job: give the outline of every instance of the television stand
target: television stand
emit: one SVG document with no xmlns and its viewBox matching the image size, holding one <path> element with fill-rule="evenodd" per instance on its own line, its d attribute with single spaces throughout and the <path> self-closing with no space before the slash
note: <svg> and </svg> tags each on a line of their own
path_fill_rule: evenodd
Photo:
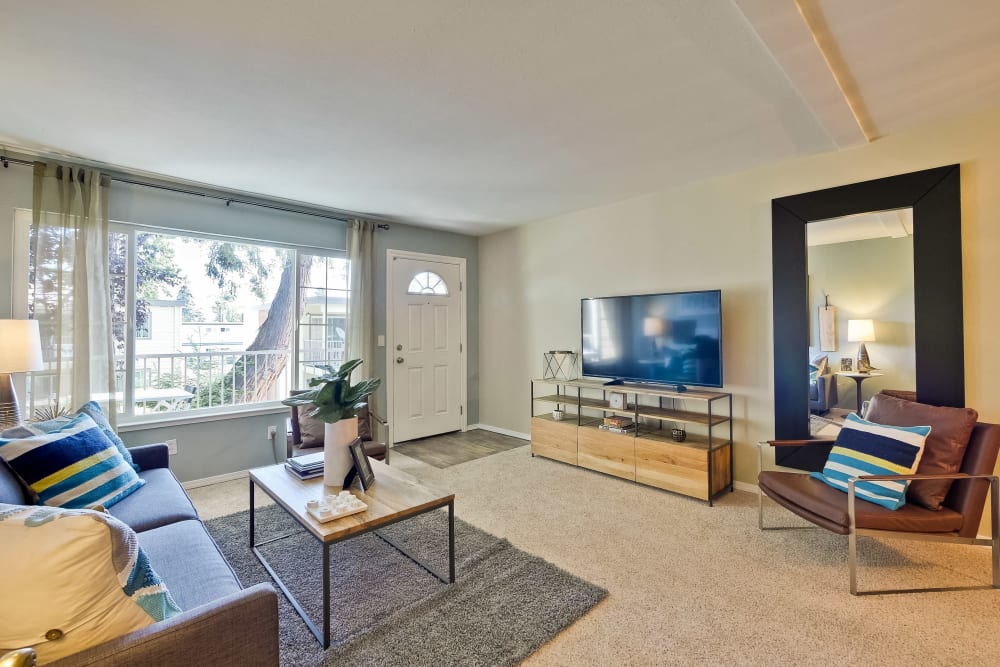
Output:
<svg viewBox="0 0 1000 667">
<path fill-rule="evenodd" d="M 531 453 L 639 483 L 701 499 L 711 505 L 716 496 L 733 489 L 733 394 L 696 388 L 679 390 L 618 380 L 611 384 L 598 380 L 535 379 L 531 383 Z M 634 426 L 624 428 L 605 423 L 605 417 L 629 417 Z M 612 406 L 608 393 L 623 393 L 626 397 L 624 405 Z"/>
</svg>

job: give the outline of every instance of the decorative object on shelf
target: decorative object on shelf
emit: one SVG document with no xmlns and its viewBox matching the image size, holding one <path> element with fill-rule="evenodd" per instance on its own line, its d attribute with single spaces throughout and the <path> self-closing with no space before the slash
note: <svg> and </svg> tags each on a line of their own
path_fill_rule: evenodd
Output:
<svg viewBox="0 0 1000 667">
<path fill-rule="evenodd" d="M 862 373 L 877 369 L 870 364 L 870 359 L 865 344 L 867 342 L 873 342 L 876 340 L 873 320 L 869 319 L 860 319 L 858 320 L 848 320 L 848 341 L 859 343 L 856 368 L 857 372 Z"/>
<path fill-rule="evenodd" d="M 610 392 L 608 397 L 609 403 L 609 407 L 613 409 L 626 409 L 626 394 L 622 392 Z"/>
<path fill-rule="evenodd" d="M 853 359 L 849 357 L 842 357 L 840 367 L 841 372 L 853 372 Z"/>
<path fill-rule="evenodd" d="M 563 410 L 557 408 L 552 411 L 553 420 L 557 421 L 561 421 L 565 414 Z"/>
<path fill-rule="evenodd" d="M 16 425 L 22 422 L 20 407 L 11 374 L 43 370 L 43 361 L 38 324 L 37 320 L 22 320 L 2 319 L 0 323 L 0 379 L 0 429 Z"/>
<path fill-rule="evenodd" d="M 343 362 L 338 369 L 331 366 L 319 366 L 326 374 L 310 380 L 311 390 L 283 400 L 283 404 L 289 406 L 315 406 L 308 416 L 325 421 L 324 448 L 324 485 L 341 488 L 354 465 L 348 446 L 358 437 L 358 411 L 367 405 L 366 399 L 381 385 L 381 378 L 365 379 L 355 385 L 350 384 L 350 375 L 363 361 L 359 359 Z"/>
<path fill-rule="evenodd" d="M 828 305 L 829 295 L 824 294 L 825 304 L 818 309 L 819 323 L 820 350 L 824 352 L 837 351 L 836 321 L 836 307 Z"/>
<path fill-rule="evenodd" d="M 679 428 L 675 427 L 671 429 L 671 437 L 674 441 L 679 442 L 684 442 L 686 439 L 686 431 L 683 427 Z"/>
<path fill-rule="evenodd" d="M 543 379 L 572 380 L 577 378 L 577 353 L 570 350 L 553 350 L 548 352 L 543 353 Z"/>
</svg>

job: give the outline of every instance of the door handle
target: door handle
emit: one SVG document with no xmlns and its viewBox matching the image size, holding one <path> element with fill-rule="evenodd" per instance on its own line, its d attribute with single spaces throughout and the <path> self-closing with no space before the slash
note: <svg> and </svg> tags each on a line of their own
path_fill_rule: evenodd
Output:
<svg viewBox="0 0 1000 667">
<path fill-rule="evenodd" d="M 403 363 L 404 362 L 404 358 L 402 357 L 397 357 L 396 359 L 396 363 L 399 364 Z"/>
</svg>

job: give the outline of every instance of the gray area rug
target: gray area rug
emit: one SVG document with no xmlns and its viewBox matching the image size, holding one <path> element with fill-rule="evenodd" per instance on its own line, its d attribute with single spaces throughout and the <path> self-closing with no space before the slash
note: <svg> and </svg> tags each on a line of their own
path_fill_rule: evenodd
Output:
<svg viewBox="0 0 1000 667">
<path fill-rule="evenodd" d="M 325 652 L 279 590 L 280 649 L 282 665 L 358 664 L 363 665 L 515 665 L 604 599 L 608 592 L 456 518 L 456 584 L 446 585 L 373 533 L 335 544 L 331 549 L 331 648 Z M 321 546 L 279 508 L 272 506 L 257 510 L 257 542 L 294 531 L 295 535 L 260 548 L 269 561 L 320 629 L 322 610 Z M 387 535 L 439 571 L 447 573 L 447 513 L 443 511 L 423 515 L 383 529 Z M 272 580 L 248 547 L 248 511 L 207 521 L 207 527 L 244 586 Z"/>
</svg>

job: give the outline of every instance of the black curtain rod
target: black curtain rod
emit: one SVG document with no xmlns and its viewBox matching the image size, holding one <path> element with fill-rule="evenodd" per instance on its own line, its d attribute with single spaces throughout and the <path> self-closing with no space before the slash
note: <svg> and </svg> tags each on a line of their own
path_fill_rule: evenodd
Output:
<svg viewBox="0 0 1000 667">
<path fill-rule="evenodd" d="M 130 179 L 118 176 L 111 176 L 112 181 L 144 187 L 225 201 L 227 207 L 233 203 L 260 207 L 272 210 L 316 217 L 344 222 L 350 222 L 348 218 L 319 212 L 285 207 L 264 203 L 240 199 L 223 195 L 196 191 L 172 186 Z M 0 164 L 7 169 L 11 163 L 26 166 L 33 166 L 35 162 L 0 155 Z M 390 230 L 390 225 L 386 223 L 377 223 L 376 228 L 382 230 Z"/>
</svg>

